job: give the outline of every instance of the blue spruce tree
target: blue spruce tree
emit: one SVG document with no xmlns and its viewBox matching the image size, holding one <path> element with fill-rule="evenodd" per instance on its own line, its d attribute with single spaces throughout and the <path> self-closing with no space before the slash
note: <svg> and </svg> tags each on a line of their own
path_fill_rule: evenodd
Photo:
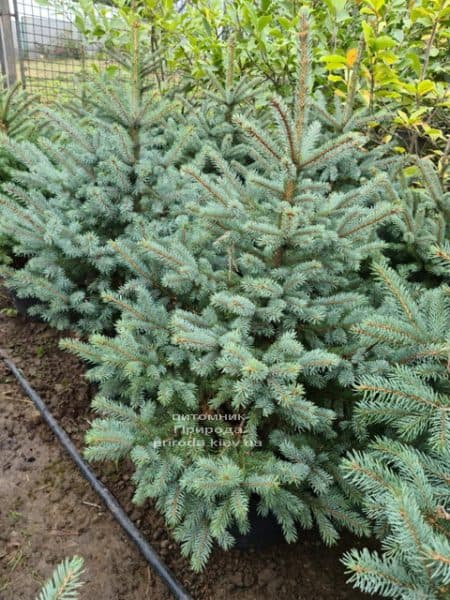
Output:
<svg viewBox="0 0 450 600">
<path fill-rule="evenodd" d="M 353 177 L 324 181 L 321 174 L 346 158 L 364 154 L 364 137 L 348 131 L 319 142 L 321 128 L 313 118 L 310 99 L 310 47 L 308 21 L 303 11 L 299 34 L 300 60 L 298 85 L 291 110 L 278 98 L 273 99 L 270 125 L 237 115 L 232 122 L 245 134 L 254 157 L 254 166 L 230 165 L 215 148 L 205 149 L 216 170 L 207 174 L 194 165 L 182 169 L 198 186 L 196 201 L 184 204 L 174 231 L 161 236 L 150 225 L 137 245 L 120 239 L 109 246 L 135 275 L 117 292 L 105 292 L 103 299 L 122 313 L 114 336 L 93 335 L 88 344 L 67 339 L 63 345 L 94 365 L 87 375 L 101 387 L 92 405 L 99 414 L 87 436 L 87 457 L 96 460 L 116 460 L 130 455 L 135 465 L 136 503 L 153 497 L 195 570 L 204 567 L 214 542 L 226 549 L 233 545 L 232 527 L 246 533 L 250 527 L 248 516 L 250 499 L 255 496 L 262 516 L 272 510 L 288 542 L 296 541 L 299 527 L 310 528 L 316 524 L 325 543 L 334 543 L 342 526 L 360 534 L 367 532 L 365 520 L 349 507 L 339 466 L 342 455 L 350 446 L 349 423 L 353 401 L 351 388 L 358 374 L 378 371 L 383 361 L 368 361 L 349 331 L 370 308 L 361 271 L 362 264 L 382 247 L 376 228 L 399 210 L 391 202 L 378 200 L 390 182 L 382 171 L 363 184 Z"/>
<path fill-rule="evenodd" d="M 114 309 L 101 303 L 101 292 L 116 288 L 125 280 L 125 274 L 111 246 L 106 243 L 110 240 L 131 239 L 142 231 L 143 225 L 151 222 L 154 229 L 163 231 L 172 226 L 178 203 L 182 202 L 184 185 L 177 166 L 189 133 L 174 124 L 169 114 L 174 111 L 171 103 L 160 98 L 151 86 L 154 58 L 147 55 L 139 40 L 139 31 L 136 26 L 132 31 L 134 52 L 121 58 L 121 69 L 112 81 L 100 75 L 91 82 L 85 95 L 88 104 L 84 115 L 46 109 L 45 114 L 59 134 L 56 139 L 42 139 L 37 143 L 26 142 L 9 144 L 9 151 L 23 167 L 12 172 L 13 182 L 3 186 L 3 194 L 0 203 L 0 231 L 14 239 L 14 255 L 24 258 L 22 267 L 5 269 L 3 274 L 9 287 L 14 289 L 20 297 L 34 297 L 40 301 L 29 312 L 41 316 L 58 329 L 71 328 L 81 332 L 101 331 L 112 324 Z"/>
<path fill-rule="evenodd" d="M 381 542 L 381 551 L 353 550 L 343 558 L 355 586 L 368 593 L 406 600 L 443 600 L 450 595 L 450 388 L 449 366 L 450 346 L 450 291 L 447 285 L 428 289 L 421 286 L 407 286 L 395 271 L 385 265 L 375 265 L 375 271 L 386 292 L 386 300 L 377 312 L 355 328 L 363 343 L 389 364 L 384 374 L 362 376 L 356 388 L 362 395 L 354 414 L 354 431 L 363 442 L 372 441 L 364 452 L 354 452 L 344 461 L 343 470 L 346 478 L 359 495 L 360 503 Z M 436 245 L 428 254 L 450 278 L 450 255 Z"/>
</svg>

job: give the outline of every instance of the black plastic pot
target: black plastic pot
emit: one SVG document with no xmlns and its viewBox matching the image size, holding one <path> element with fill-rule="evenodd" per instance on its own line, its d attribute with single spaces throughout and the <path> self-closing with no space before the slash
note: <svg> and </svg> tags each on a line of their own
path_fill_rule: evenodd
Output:
<svg viewBox="0 0 450 600">
<path fill-rule="evenodd" d="M 259 496 L 251 495 L 249 505 L 249 513 L 250 529 L 247 534 L 241 534 L 236 526 L 230 527 L 230 532 L 236 540 L 234 547 L 240 550 L 247 550 L 251 549 L 262 550 L 275 544 L 286 543 L 281 528 L 271 510 L 266 517 L 260 516 L 257 511 L 257 507 L 259 500 Z"/>
<path fill-rule="evenodd" d="M 8 288 L 8 292 L 11 298 L 13 305 L 19 314 L 25 317 L 30 320 L 37 322 L 44 322 L 43 319 L 37 316 L 31 315 L 28 313 L 28 309 L 40 303 L 40 301 L 36 298 L 31 297 L 29 298 L 22 298 L 18 297 L 16 293 L 12 290 Z"/>
</svg>

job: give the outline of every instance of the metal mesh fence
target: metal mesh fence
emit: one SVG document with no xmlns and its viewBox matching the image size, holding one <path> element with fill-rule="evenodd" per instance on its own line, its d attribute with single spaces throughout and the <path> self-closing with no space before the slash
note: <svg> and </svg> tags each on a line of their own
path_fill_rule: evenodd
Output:
<svg viewBox="0 0 450 600">
<path fill-rule="evenodd" d="M 106 64 L 106 57 L 99 44 L 88 44 L 82 37 L 74 25 L 71 13 L 64 6 L 64 2 L 58 3 L 59 7 L 38 4 L 35 0 L 4 0 L 9 6 L 11 27 L 13 38 L 12 46 L 15 54 L 15 75 L 8 77 L 8 84 L 12 79 L 20 77 L 26 89 L 40 97 L 41 101 L 48 103 L 57 98 L 69 97 L 77 88 L 77 82 L 89 72 L 94 64 L 101 68 Z M 6 55 L 11 49 L 0 46 L 0 51 L 7 60 L 1 61 L 10 65 L 10 70 L 14 69 L 10 59 Z"/>
</svg>

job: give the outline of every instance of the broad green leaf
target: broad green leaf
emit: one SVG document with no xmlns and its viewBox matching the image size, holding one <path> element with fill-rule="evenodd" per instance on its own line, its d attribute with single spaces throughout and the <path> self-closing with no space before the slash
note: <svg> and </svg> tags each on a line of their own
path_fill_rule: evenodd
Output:
<svg viewBox="0 0 450 600">
<path fill-rule="evenodd" d="M 321 57 L 319 60 L 322 62 L 327 62 L 340 63 L 343 65 L 345 65 L 347 61 L 346 62 L 346 57 L 341 55 L 335 54 L 329 54 L 331 55 L 326 55 Z"/>
<path fill-rule="evenodd" d="M 429 126 L 425 123 L 423 123 L 422 127 L 424 131 L 427 135 L 433 139 L 445 139 L 445 137 L 440 129 L 434 128 Z"/>
<path fill-rule="evenodd" d="M 397 46 L 397 43 L 392 37 L 385 35 L 377 37 L 374 41 L 374 45 L 377 50 L 381 50 L 394 47 Z"/>
<path fill-rule="evenodd" d="M 419 6 L 412 9 L 410 15 L 411 20 L 414 24 L 418 19 L 424 19 L 422 18 L 428 19 L 431 23 L 433 16 L 432 11 L 426 10 L 423 6 Z"/>
<path fill-rule="evenodd" d="M 411 111 L 410 117 L 412 120 L 416 120 L 420 118 L 423 114 L 427 113 L 430 109 L 427 107 L 422 107 L 418 109 L 412 112 Z"/>
<path fill-rule="evenodd" d="M 422 96 L 427 94 L 433 91 L 435 91 L 435 83 L 430 80 L 423 80 L 418 84 L 417 89 L 417 93 Z"/>
<path fill-rule="evenodd" d="M 285 17 L 279 16 L 281 17 L 277 17 L 277 20 L 278 22 L 283 28 L 288 29 L 292 26 L 292 22 L 288 19 Z"/>
<path fill-rule="evenodd" d="M 380 59 L 388 65 L 396 64 L 395 63 L 399 60 L 398 56 L 391 52 L 387 51 L 383 51 L 378 54 Z"/>
<path fill-rule="evenodd" d="M 331 74 L 329 75 L 328 76 L 328 80 L 334 82 L 342 82 L 344 81 L 343 77 Z"/>
<path fill-rule="evenodd" d="M 85 33 L 85 24 L 84 19 L 80 16 L 82 15 L 76 15 L 75 20 L 75 25 L 77 28 L 81 33 Z"/>
<path fill-rule="evenodd" d="M 264 15 L 264 16 L 259 17 L 257 24 L 257 28 L 260 33 L 272 20 L 272 16 L 268 15 Z"/>
<path fill-rule="evenodd" d="M 373 31 L 370 25 L 365 21 L 363 21 L 361 25 L 362 25 L 362 28 L 365 41 L 369 45 L 374 38 Z"/>
</svg>

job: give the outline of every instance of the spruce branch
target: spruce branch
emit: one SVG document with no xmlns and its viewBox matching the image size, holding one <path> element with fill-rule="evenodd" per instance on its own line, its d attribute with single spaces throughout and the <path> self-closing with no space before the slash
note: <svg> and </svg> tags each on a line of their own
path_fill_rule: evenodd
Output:
<svg viewBox="0 0 450 600">
<path fill-rule="evenodd" d="M 264 152 L 272 158 L 274 158 L 281 162 L 282 160 L 282 156 L 279 150 L 273 144 L 264 131 L 255 123 L 251 122 L 240 115 L 235 115 L 233 119 L 234 124 L 242 129 L 248 137 L 255 141 L 260 148 Z"/>
<path fill-rule="evenodd" d="M 304 169 L 306 167 L 317 167 L 322 165 L 328 161 L 342 155 L 342 153 L 350 149 L 360 146 L 363 142 L 364 138 L 356 133 L 349 133 L 343 135 L 332 141 L 325 144 L 317 151 L 300 163 L 300 168 Z"/>
<path fill-rule="evenodd" d="M 80 579 L 84 572 L 84 562 L 82 558 L 75 555 L 72 559 L 67 558 L 61 563 L 57 567 L 51 577 L 38 596 L 36 600 L 77 600 L 79 588 L 83 585 Z"/>
<path fill-rule="evenodd" d="M 231 35 L 228 39 L 227 43 L 226 66 L 226 81 L 225 83 L 227 92 L 231 90 L 233 86 L 234 80 L 234 74 L 235 52 L 235 46 L 236 44 L 234 35 Z"/>
<path fill-rule="evenodd" d="M 303 135 L 307 117 L 307 105 L 309 93 L 311 62 L 310 39 L 310 27 L 309 18 L 307 10 L 304 7 L 300 12 L 299 28 L 298 33 L 298 52 L 299 58 L 297 82 L 295 93 L 294 122 L 295 120 L 295 141 L 297 150 L 296 155 L 298 158 L 298 162 L 302 163 L 302 155 Z"/>
<path fill-rule="evenodd" d="M 290 121 L 286 107 L 283 106 L 281 100 L 274 97 L 271 101 L 272 106 L 278 115 L 281 123 L 283 127 L 284 131 L 288 144 L 289 153 L 293 164 L 297 164 L 299 160 L 297 154 L 296 146 L 295 141 L 295 135 L 292 129 L 292 125 Z"/>
<path fill-rule="evenodd" d="M 375 263 L 372 268 L 379 281 L 383 283 L 385 287 L 396 300 L 403 311 L 409 322 L 414 328 L 418 328 L 417 316 L 418 318 L 417 306 L 407 290 L 399 276 L 390 268 L 385 265 L 379 263 Z"/>
</svg>

